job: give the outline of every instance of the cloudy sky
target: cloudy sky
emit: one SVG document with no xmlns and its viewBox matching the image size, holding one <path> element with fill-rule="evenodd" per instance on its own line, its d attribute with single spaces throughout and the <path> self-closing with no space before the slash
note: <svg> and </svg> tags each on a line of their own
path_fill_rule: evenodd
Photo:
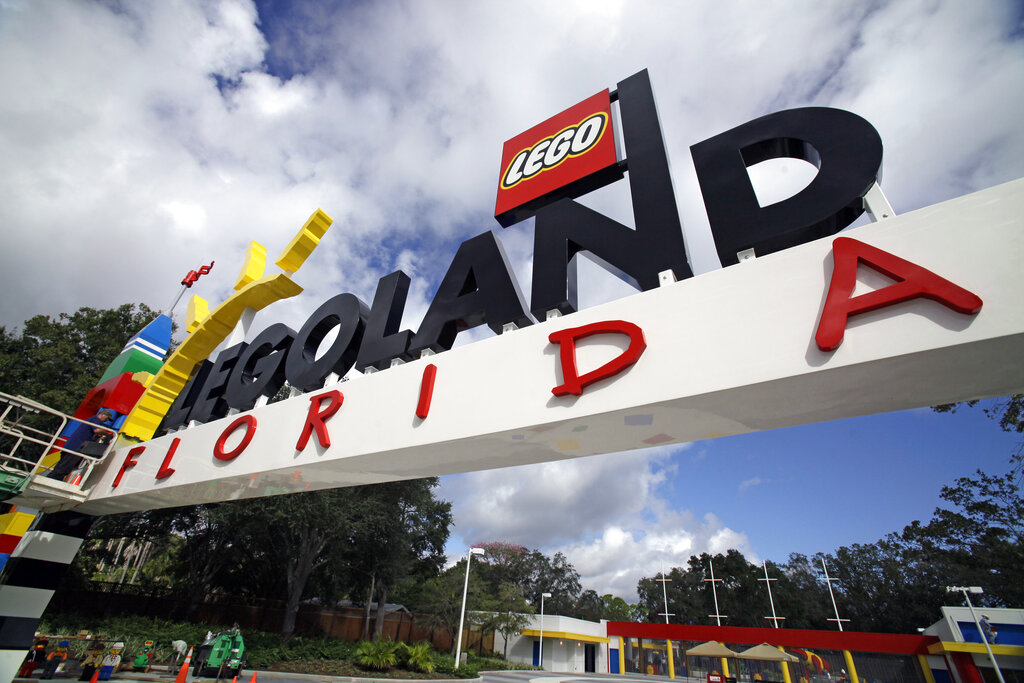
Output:
<svg viewBox="0 0 1024 683">
<path fill-rule="evenodd" d="M 214 303 L 226 297 L 251 239 L 276 253 L 317 206 L 332 216 L 336 225 L 296 278 L 306 293 L 256 322 L 298 324 L 327 297 L 346 290 L 370 301 L 378 278 L 400 267 L 414 279 L 404 326 L 415 329 L 458 243 L 487 229 L 498 232 L 525 291 L 529 288 L 533 232 L 529 221 L 502 231 L 492 217 L 502 142 L 645 67 L 649 69 L 658 102 L 691 262 L 698 275 L 718 268 L 688 146 L 761 115 L 796 106 L 819 105 L 850 109 L 873 123 L 885 143 L 883 189 L 899 213 L 1024 176 L 1024 16 L 1019 2 L 597 2 L 316 2 L 156 0 L 146 1 L 0 0 L 0 284 L 0 326 L 15 327 L 30 316 L 141 301 L 163 309 L 189 269 L 217 260 L 196 291 Z M 694 444 L 445 478 L 441 492 L 456 504 L 452 554 L 469 543 L 501 539 L 566 554 L 582 573 L 584 586 L 633 598 L 638 576 L 681 563 L 693 552 L 738 548 L 758 561 L 870 541 L 932 512 L 940 486 L 979 467 L 999 469 L 1014 445 L 978 412 L 948 416 L 921 410 Z M 810 178 L 806 164 L 790 160 L 759 169 L 763 193 L 793 193 Z M 582 304 L 630 293 L 594 267 L 585 269 Z M 625 182 L 583 200 L 615 218 L 630 221 Z"/>
</svg>

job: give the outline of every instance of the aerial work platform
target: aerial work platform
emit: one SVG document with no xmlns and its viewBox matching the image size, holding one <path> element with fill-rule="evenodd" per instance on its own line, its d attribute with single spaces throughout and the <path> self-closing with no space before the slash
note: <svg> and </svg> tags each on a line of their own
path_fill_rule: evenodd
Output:
<svg viewBox="0 0 1024 683">
<path fill-rule="evenodd" d="M 86 424 L 87 420 L 76 418 L 24 397 L 0 393 L 0 502 L 17 496 L 19 505 L 49 511 L 59 511 L 76 506 L 87 498 L 89 491 L 82 486 L 94 468 L 105 459 L 113 444 L 113 437 L 96 456 L 63 447 L 65 429 L 76 423 Z M 65 453 L 81 458 L 77 467 L 64 479 L 50 477 L 53 467 Z M 88 423 L 94 428 L 116 435 L 116 430 Z"/>
</svg>

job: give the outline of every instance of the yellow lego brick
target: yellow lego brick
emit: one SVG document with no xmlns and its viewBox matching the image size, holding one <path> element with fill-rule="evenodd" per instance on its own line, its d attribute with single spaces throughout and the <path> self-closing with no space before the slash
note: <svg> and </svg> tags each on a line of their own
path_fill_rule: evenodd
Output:
<svg viewBox="0 0 1024 683">
<path fill-rule="evenodd" d="M 262 277 L 265 271 L 267 252 L 266 247 L 253 240 L 248 247 L 244 263 L 242 269 L 237 278 L 234 287 L 235 290 L 240 290 L 249 284 L 256 281 Z"/>
<path fill-rule="evenodd" d="M 131 379 L 144 387 L 148 387 L 155 377 L 152 373 L 142 371 L 133 373 Z"/>
<path fill-rule="evenodd" d="M 8 535 L 21 537 L 27 532 L 36 514 L 15 511 L 0 515 L 0 535 Z"/>
<path fill-rule="evenodd" d="M 288 245 L 282 252 L 275 264 L 286 272 L 292 273 L 297 271 L 316 247 L 321 239 L 333 222 L 331 218 L 318 208 L 311 216 Z"/>
<path fill-rule="evenodd" d="M 187 383 L 194 368 L 211 354 L 216 348 L 232 331 L 246 308 L 251 308 L 258 311 L 277 301 L 295 296 L 303 291 L 302 287 L 292 281 L 287 275 L 279 274 L 263 278 L 246 286 L 232 295 L 215 309 L 184 341 L 169 357 L 130 414 L 122 427 L 122 434 L 144 441 L 152 438 L 171 405 Z"/>
<path fill-rule="evenodd" d="M 187 332 L 192 333 L 209 315 L 209 305 L 207 300 L 197 295 L 193 295 L 190 299 L 187 306 L 185 324 Z"/>
</svg>

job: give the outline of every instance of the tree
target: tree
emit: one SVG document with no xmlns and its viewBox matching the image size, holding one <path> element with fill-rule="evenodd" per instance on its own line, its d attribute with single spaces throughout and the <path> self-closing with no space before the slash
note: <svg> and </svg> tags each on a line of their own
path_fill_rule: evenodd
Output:
<svg viewBox="0 0 1024 683">
<path fill-rule="evenodd" d="M 772 582 L 772 596 L 776 609 L 776 615 L 786 619 L 782 624 L 786 628 L 821 629 L 829 627 L 830 608 L 827 588 L 822 580 L 821 555 L 811 558 L 799 553 L 791 553 L 786 563 L 782 565 L 767 561 L 769 577 L 778 580 Z"/>
<path fill-rule="evenodd" d="M 602 596 L 603 607 L 601 618 L 611 621 L 633 621 L 635 610 L 638 609 L 636 605 L 631 605 L 621 598 L 610 594 L 606 594 Z"/>
<path fill-rule="evenodd" d="M 353 523 L 350 544 L 351 566 L 365 581 L 368 577 L 378 606 L 373 636 L 378 639 L 383 633 L 385 613 L 389 592 L 408 577 L 435 577 L 444 563 L 444 546 L 447 540 L 451 523 L 451 503 L 437 499 L 434 495 L 438 478 L 425 478 L 355 488 L 358 504 Z"/>
<path fill-rule="evenodd" d="M 605 603 L 601 596 L 599 596 L 595 590 L 589 589 L 582 591 L 572 611 L 568 616 L 591 621 L 598 621 L 603 618 Z"/>
<path fill-rule="evenodd" d="M 463 589 L 466 573 L 466 561 L 464 557 L 454 565 L 435 577 L 426 580 L 419 584 L 415 591 L 411 591 L 406 601 L 411 610 L 419 615 L 417 619 L 424 628 L 430 629 L 439 628 L 445 630 L 451 638 L 453 655 L 456 646 L 457 634 L 462 608 Z M 466 624 L 473 623 L 478 614 L 493 611 L 495 606 L 486 582 L 479 572 L 470 571 L 466 594 Z"/>
<path fill-rule="evenodd" d="M 165 578 L 170 588 L 189 598 L 180 617 L 191 617 L 203 597 L 223 582 L 223 571 L 238 554 L 233 538 L 237 508 L 242 504 L 237 502 L 214 505 L 200 505 L 102 516 L 90 530 L 90 542 L 76 557 L 70 579 L 80 584 L 91 577 L 98 567 L 111 561 L 120 543 L 112 545 L 106 541 L 143 540 L 155 543 L 165 551 L 159 561 L 165 565 Z"/>
<path fill-rule="evenodd" d="M 503 656 L 507 657 L 508 641 L 512 636 L 520 631 L 531 622 L 530 615 L 535 612 L 534 608 L 526 602 L 521 587 L 513 582 L 506 582 L 499 585 L 496 597 L 497 611 L 485 620 L 483 624 L 484 633 L 496 631 L 502 635 L 504 640 L 504 647 Z"/>
<path fill-rule="evenodd" d="M 986 591 L 980 603 L 992 606 L 1016 606 L 1024 603 L 1024 513 L 1024 456 L 1019 452 L 1010 458 L 1009 469 L 1003 474 L 993 475 L 978 471 L 973 476 L 959 478 L 953 485 L 943 487 L 940 497 L 953 505 L 952 509 L 939 507 L 928 524 L 923 525 L 918 522 L 908 525 L 898 537 L 908 554 L 912 553 L 917 556 L 926 580 L 938 588 L 950 584 L 983 586 Z"/>
<path fill-rule="evenodd" d="M 7 393 L 23 395 L 62 412 L 73 412 L 107 367 L 119 354 L 128 340 L 159 314 L 143 304 L 125 304 L 113 309 L 82 308 L 74 313 L 61 313 L 55 318 L 38 314 L 26 321 L 20 333 L 0 326 L 0 389 Z"/>
<path fill-rule="evenodd" d="M 539 605 L 541 592 L 550 592 L 553 597 L 545 599 L 546 611 L 551 614 L 571 614 L 581 590 L 579 573 L 560 551 L 549 559 L 538 551 L 532 551 L 529 555 L 530 577 L 525 594 L 531 604 Z"/>
<path fill-rule="evenodd" d="M 990 406 L 984 408 L 985 413 L 990 417 L 998 421 L 1003 430 L 1009 432 L 1024 433 L 1024 394 L 1013 394 L 997 400 Z M 978 404 L 979 400 L 971 400 L 962 403 L 944 404 L 932 407 L 937 412 L 955 412 L 962 406 L 974 407 Z"/>
<path fill-rule="evenodd" d="M 421 479 L 375 485 L 285 495 L 245 501 L 236 518 L 238 527 L 236 541 L 240 556 L 236 575 L 242 577 L 237 588 L 266 594 L 280 591 L 286 602 L 282 632 L 286 637 L 293 632 L 299 605 L 313 584 L 323 591 L 317 597 L 331 600 L 372 582 L 378 606 L 375 634 L 381 635 L 389 589 L 405 576 L 416 571 L 436 572 L 443 560 L 443 550 L 451 520 L 449 503 L 434 498 L 435 479 Z"/>
</svg>

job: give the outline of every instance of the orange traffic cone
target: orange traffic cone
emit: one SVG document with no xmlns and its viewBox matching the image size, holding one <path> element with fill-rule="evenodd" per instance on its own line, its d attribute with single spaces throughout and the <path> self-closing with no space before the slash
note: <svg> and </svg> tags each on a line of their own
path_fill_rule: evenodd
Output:
<svg viewBox="0 0 1024 683">
<path fill-rule="evenodd" d="M 94 673 L 91 678 L 90 683 L 98 683 L 99 671 L 99 667 L 97 667 Z"/>
<path fill-rule="evenodd" d="M 257 683 L 257 673 L 258 672 L 254 671 L 252 677 L 250 681 L 250 683 Z"/>
<path fill-rule="evenodd" d="M 175 683 L 188 683 L 188 673 L 192 655 L 193 653 L 193 648 L 190 648 L 176 678 Z"/>
</svg>

